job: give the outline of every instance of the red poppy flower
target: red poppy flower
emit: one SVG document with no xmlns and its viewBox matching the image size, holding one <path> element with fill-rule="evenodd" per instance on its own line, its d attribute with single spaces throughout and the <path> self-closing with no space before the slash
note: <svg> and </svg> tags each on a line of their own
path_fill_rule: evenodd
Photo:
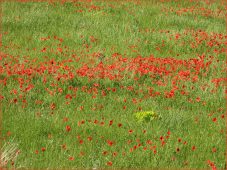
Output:
<svg viewBox="0 0 227 170">
<path fill-rule="evenodd" d="M 46 48 L 45 47 L 40 51 L 42 52 L 46 52 Z"/>
<path fill-rule="evenodd" d="M 217 118 L 213 118 L 212 121 L 215 122 L 217 121 Z"/>
<path fill-rule="evenodd" d="M 68 124 L 66 127 L 66 131 L 68 132 L 71 131 L 71 128 Z"/>
<path fill-rule="evenodd" d="M 129 145 L 132 141 L 133 140 L 128 140 L 127 142 Z"/>
<path fill-rule="evenodd" d="M 108 161 L 107 164 L 108 166 L 112 166 L 112 162 L 110 161 Z"/>
<path fill-rule="evenodd" d="M 135 150 L 139 147 L 136 145 L 134 145 L 133 148 Z"/>
<path fill-rule="evenodd" d="M 165 141 L 162 141 L 161 145 L 163 146 L 167 143 Z"/>
<path fill-rule="evenodd" d="M 10 136 L 11 134 L 11 132 L 9 130 L 7 133 L 7 136 Z"/>
<path fill-rule="evenodd" d="M 132 132 L 133 134 L 133 130 L 132 129 L 128 131 L 130 135 Z"/>
<path fill-rule="evenodd" d="M 90 141 L 92 140 L 92 137 L 89 137 L 87 138 L 89 142 Z"/>
<path fill-rule="evenodd" d="M 107 140 L 108 145 L 111 146 L 114 144 L 113 141 Z"/>
<path fill-rule="evenodd" d="M 196 99 L 197 102 L 200 102 L 201 100 L 200 96 L 199 98 L 198 96 Z"/>
<path fill-rule="evenodd" d="M 56 49 L 60 52 L 62 52 L 62 48 L 58 48 Z"/>
<path fill-rule="evenodd" d="M 193 151 L 197 148 L 195 146 L 192 146 L 192 151 Z"/>
<path fill-rule="evenodd" d="M 116 92 L 116 88 L 112 88 L 112 91 L 115 92 Z"/>
<path fill-rule="evenodd" d="M 110 120 L 109 122 L 109 126 L 111 126 L 113 124 L 113 120 Z"/>
<path fill-rule="evenodd" d="M 45 150 L 46 152 L 46 148 L 44 147 L 40 149 L 44 152 Z"/>
<path fill-rule="evenodd" d="M 177 148 L 176 151 L 179 152 L 180 150 L 181 149 Z"/>
<path fill-rule="evenodd" d="M 152 144 L 152 141 L 150 139 L 145 142 L 150 145 Z"/>
<path fill-rule="evenodd" d="M 216 152 L 217 151 L 216 148 L 212 148 L 212 152 Z"/>
<path fill-rule="evenodd" d="M 117 156 L 117 152 L 113 152 L 113 156 L 116 157 Z"/>
<path fill-rule="evenodd" d="M 51 110 L 54 110 L 56 107 L 55 103 L 52 103 L 50 106 Z"/>
<path fill-rule="evenodd" d="M 67 116 L 66 118 L 65 116 L 63 119 L 63 122 L 67 122 L 68 120 Z"/>
<path fill-rule="evenodd" d="M 69 160 L 72 160 L 70 161 L 74 160 L 74 157 L 71 156 L 70 158 L 69 156 Z"/>
<path fill-rule="evenodd" d="M 62 148 L 63 149 L 65 150 L 67 148 L 65 143 L 64 145 L 63 143 Z"/>
<path fill-rule="evenodd" d="M 107 155 L 109 153 L 107 151 L 103 151 L 102 153 L 103 155 Z"/>
</svg>

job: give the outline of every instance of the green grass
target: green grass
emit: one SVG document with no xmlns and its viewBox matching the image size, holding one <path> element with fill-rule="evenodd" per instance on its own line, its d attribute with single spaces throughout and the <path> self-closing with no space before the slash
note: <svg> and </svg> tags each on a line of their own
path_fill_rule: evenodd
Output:
<svg viewBox="0 0 227 170">
<path fill-rule="evenodd" d="M 220 84 L 215 87 L 214 79 L 225 78 L 225 54 L 223 50 L 225 46 L 226 36 L 224 8 L 221 0 L 213 3 L 183 1 L 178 2 L 144 1 L 137 3 L 133 1 L 81 1 L 50 4 L 46 2 L 6 2 L 2 3 L 3 16 L 2 21 L 2 40 L 0 64 L 0 75 L 2 123 L 2 144 L 12 146 L 7 143 L 16 144 L 21 153 L 1 165 L 6 167 L 43 168 L 106 168 L 110 166 L 117 168 L 204 168 L 213 167 L 206 162 L 212 161 L 218 169 L 226 169 L 225 154 L 226 147 L 225 142 L 226 137 L 224 80 L 220 80 Z M 148 121 L 138 121 L 134 114 L 140 111 L 155 111 L 161 118 Z M 85 63 L 88 67 L 88 76 L 81 76 L 78 72 Z M 191 12 L 185 12 L 180 15 L 175 12 L 184 8 L 188 9 L 194 6 L 195 11 Z M 102 61 L 104 69 L 100 66 L 98 56 L 100 52 L 106 56 Z M 196 65 L 190 59 L 198 59 L 201 55 L 205 56 L 204 60 L 198 60 Z M 107 74 L 102 78 L 98 77 L 105 69 Z M 117 76 L 111 80 L 107 78 L 108 74 Z M 165 75 L 164 70 L 171 72 Z M 171 98 L 171 90 L 175 91 Z M 49 36 L 48 40 L 41 40 Z M 75 12 L 82 9 L 84 12 Z M 114 57 L 117 52 L 120 56 Z M 93 74 L 93 78 L 88 77 Z M 186 95 L 181 94 L 186 91 Z"/>
</svg>

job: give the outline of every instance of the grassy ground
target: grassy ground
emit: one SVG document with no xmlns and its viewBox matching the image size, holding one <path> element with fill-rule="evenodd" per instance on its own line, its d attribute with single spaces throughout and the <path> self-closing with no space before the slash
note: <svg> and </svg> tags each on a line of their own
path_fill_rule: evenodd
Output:
<svg viewBox="0 0 227 170">
<path fill-rule="evenodd" d="M 2 7 L 3 14 L 2 23 L 2 41 L 0 61 L 0 80 L 1 92 L 0 96 L 2 115 L 2 167 L 47 168 L 104 168 L 108 167 L 123 168 L 215 168 L 222 169 L 226 168 L 225 155 L 226 146 L 225 99 L 224 87 L 225 75 L 225 48 L 226 37 L 224 1 L 209 2 L 205 1 L 137 1 L 133 0 L 123 1 L 116 0 L 108 1 L 79 1 L 71 2 L 3 2 Z M 144 115 L 136 116 L 136 114 L 143 111 Z"/>
</svg>

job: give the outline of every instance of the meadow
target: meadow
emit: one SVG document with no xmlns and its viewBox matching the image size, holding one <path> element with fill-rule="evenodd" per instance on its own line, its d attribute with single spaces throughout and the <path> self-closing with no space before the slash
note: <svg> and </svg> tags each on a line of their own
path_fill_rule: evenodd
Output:
<svg viewBox="0 0 227 170">
<path fill-rule="evenodd" d="M 225 99 L 226 65 L 226 45 L 227 39 L 225 13 L 226 1 L 222 0 L 211 1 L 199 0 L 83 0 L 32 2 L 19 0 L 11 2 L 5 1 L 1 3 L 2 12 L 1 25 L 0 68 L 1 150 L 1 159 L 0 168 L 60 168 L 88 168 L 92 169 L 107 168 L 169 168 L 173 169 L 190 168 L 226 169 L 226 104 Z"/>
</svg>

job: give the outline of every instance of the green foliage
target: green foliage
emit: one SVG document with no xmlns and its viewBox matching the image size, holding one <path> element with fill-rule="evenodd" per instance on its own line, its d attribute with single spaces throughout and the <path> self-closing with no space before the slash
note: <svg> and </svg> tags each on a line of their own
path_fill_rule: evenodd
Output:
<svg viewBox="0 0 227 170">
<path fill-rule="evenodd" d="M 143 112 L 138 112 L 134 114 L 134 115 L 138 122 L 148 122 L 156 119 L 160 119 L 162 117 L 155 112 L 153 111 L 141 111 Z"/>
</svg>

